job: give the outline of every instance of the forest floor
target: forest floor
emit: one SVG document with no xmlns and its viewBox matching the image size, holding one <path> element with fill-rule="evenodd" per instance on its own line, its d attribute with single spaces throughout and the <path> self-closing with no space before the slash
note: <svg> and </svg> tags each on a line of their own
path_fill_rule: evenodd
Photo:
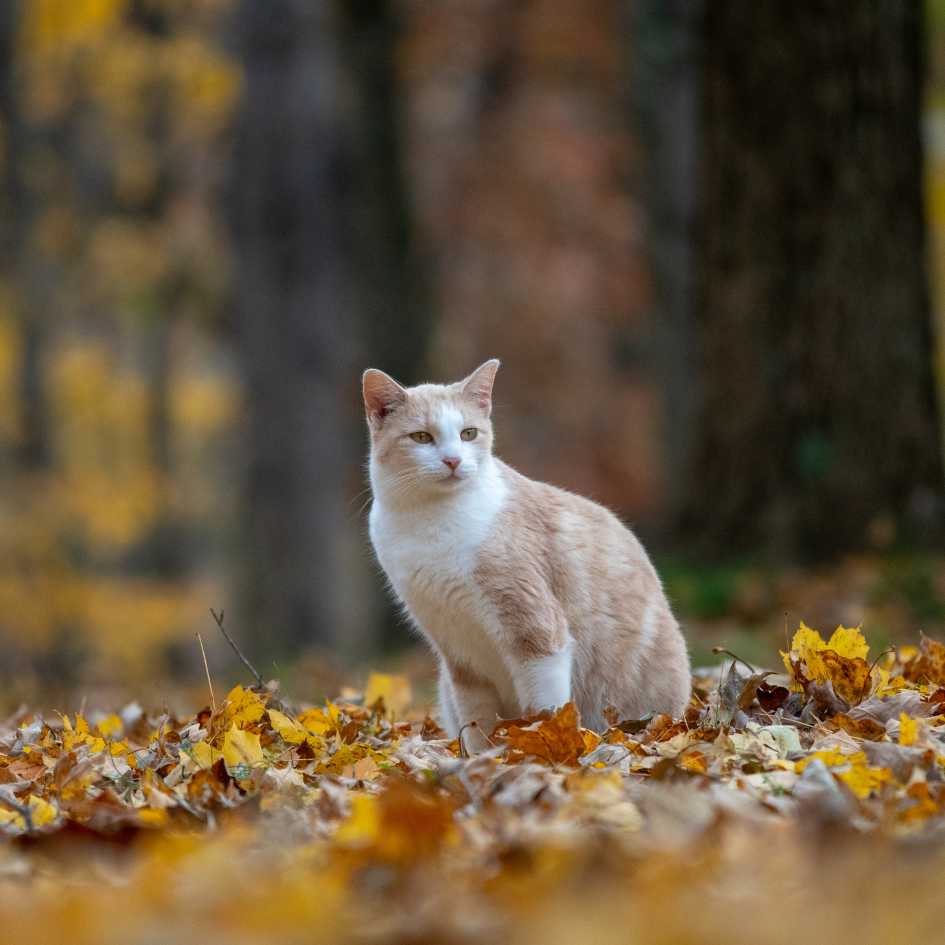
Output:
<svg viewBox="0 0 945 945">
<path fill-rule="evenodd" d="M 840 628 L 827 638 L 801 624 L 783 655 L 769 654 L 780 673 L 760 673 L 731 659 L 714 675 L 698 676 L 685 718 L 619 719 L 603 734 L 583 730 L 572 705 L 546 716 L 505 722 L 492 734 L 493 750 L 468 759 L 414 703 L 406 677 L 373 674 L 364 689 L 315 706 L 293 705 L 274 686 L 236 687 L 190 717 L 147 712 L 134 702 L 113 714 L 37 715 L 23 709 L 0 724 L 0 925 L 7 943 L 140 944 L 170 942 L 285 943 L 657 943 L 934 942 L 945 938 L 945 646 L 926 637 L 885 652 L 871 652 L 860 630 Z"/>
</svg>

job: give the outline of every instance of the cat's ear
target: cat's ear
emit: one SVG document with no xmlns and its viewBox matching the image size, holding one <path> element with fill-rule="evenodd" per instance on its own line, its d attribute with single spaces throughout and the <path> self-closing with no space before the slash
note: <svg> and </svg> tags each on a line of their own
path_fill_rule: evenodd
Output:
<svg viewBox="0 0 945 945">
<path fill-rule="evenodd" d="M 381 424 L 386 416 L 406 401 L 407 394 L 406 389 L 385 373 L 376 369 L 369 369 L 364 372 L 362 379 L 362 390 L 365 407 L 369 422 Z"/>
<path fill-rule="evenodd" d="M 500 364 L 499 359 L 491 359 L 480 366 L 461 382 L 464 396 L 473 399 L 480 408 L 486 410 L 487 414 L 491 414 L 492 404 L 492 394 L 495 377 Z"/>
</svg>

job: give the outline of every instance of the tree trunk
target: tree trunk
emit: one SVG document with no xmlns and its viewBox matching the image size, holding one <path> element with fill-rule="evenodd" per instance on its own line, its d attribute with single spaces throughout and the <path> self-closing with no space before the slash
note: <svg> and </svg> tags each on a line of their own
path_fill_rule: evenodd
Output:
<svg viewBox="0 0 945 945">
<path fill-rule="evenodd" d="M 630 126 L 639 144 L 639 166 L 634 184 L 646 217 L 646 253 L 653 279 L 653 340 L 650 354 L 663 399 L 663 414 L 659 432 L 662 445 L 661 473 L 664 480 L 665 504 L 659 517 L 660 531 L 654 537 L 664 540 L 676 523 L 688 498 L 688 464 L 695 437 L 695 403 L 691 380 L 693 368 L 694 276 L 695 244 L 693 237 L 697 204 L 699 133 L 700 34 L 703 0 L 625 0 L 621 5 L 625 94 Z"/>
<path fill-rule="evenodd" d="M 689 525 L 720 554 L 754 547 L 817 556 L 899 538 L 928 536 L 941 516 L 942 474 L 932 380 L 931 325 L 927 293 L 920 139 L 920 101 L 923 76 L 920 5 L 906 2 L 789 4 L 715 0 L 704 5 L 704 149 L 699 284 L 702 407 Z"/>
<path fill-rule="evenodd" d="M 21 11 L 20 3 L 11 0 L 0 7 L 0 119 L 3 123 L 4 151 L 4 193 L 3 224 L 0 239 L 5 276 L 15 288 L 14 305 L 20 327 L 21 357 L 18 383 L 19 425 L 18 462 L 23 469 L 33 471 L 45 470 L 51 462 L 50 432 L 43 374 L 43 358 L 46 346 L 47 332 L 44 313 L 49 294 L 48 276 L 41 261 L 29 259 L 32 200 L 21 174 L 26 164 L 30 132 L 20 113 L 17 77 L 17 42 Z"/>
<path fill-rule="evenodd" d="M 395 58 L 403 27 L 389 0 L 348 0 L 339 6 L 344 14 L 342 21 L 343 54 L 355 85 L 356 113 L 353 117 L 358 180 L 356 196 L 357 229 L 356 254 L 361 307 L 360 347 L 366 362 L 381 368 L 405 384 L 420 382 L 431 328 L 431 313 L 414 250 L 414 235 L 404 175 L 402 89 L 396 75 Z"/>
<path fill-rule="evenodd" d="M 362 459 L 356 345 L 360 313 L 355 287 L 352 218 L 356 204 L 351 119 L 352 85 L 341 57 L 341 28 L 335 4 L 299 0 L 243 0 L 237 15 L 239 54 L 245 68 L 244 101 L 238 121 L 231 199 L 236 255 L 236 309 L 244 366 L 249 429 L 246 486 L 246 615 L 256 654 L 286 656 L 306 645 L 350 645 L 361 601 L 350 589 L 351 542 L 364 540 L 347 498 L 353 470 L 357 476 Z"/>
</svg>

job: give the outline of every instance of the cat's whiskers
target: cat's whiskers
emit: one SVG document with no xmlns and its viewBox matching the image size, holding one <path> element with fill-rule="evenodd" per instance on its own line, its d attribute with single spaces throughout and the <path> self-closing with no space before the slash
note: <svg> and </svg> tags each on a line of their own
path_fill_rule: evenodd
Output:
<svg viewBox="0 0 945 945">
<path fill-rule="evenodd" d="M 384 493 L 385 497 L 392 496 L 396 498 L 407 491 L 412 484 L 418 479 L 414 471 L 409 470 L 394 475 L 385 485 Z M 359 517 L 372 502 L 374 498 L 373 487 L 369 485 L 349 500 L 349 505 L 359 500 L 362 496 L 367 496 L 354 514 L 355 519 Z"/>
</svg>

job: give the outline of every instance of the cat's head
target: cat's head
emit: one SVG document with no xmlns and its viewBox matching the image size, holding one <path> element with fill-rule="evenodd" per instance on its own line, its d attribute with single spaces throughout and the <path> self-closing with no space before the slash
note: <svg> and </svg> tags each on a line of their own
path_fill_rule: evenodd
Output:
<svg viewBox="0 0 945 945">
<path fill-rule="evenodd" d="M 372 477 L 376 486 L 382 486 L 393 494 L 405 496 L 420 493 L 447 494 L 472 483 L 492 452 L 493 434 L 491 419 L 493 383 L 500 361 L 493 359 L 484 363 L 465 379 L 449 385 L 427 384 L 407 389 L 381 370 L 369 369 L 363 375 L 362 388 L 370 436 Z"/>
</svg>

